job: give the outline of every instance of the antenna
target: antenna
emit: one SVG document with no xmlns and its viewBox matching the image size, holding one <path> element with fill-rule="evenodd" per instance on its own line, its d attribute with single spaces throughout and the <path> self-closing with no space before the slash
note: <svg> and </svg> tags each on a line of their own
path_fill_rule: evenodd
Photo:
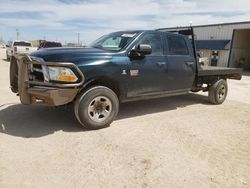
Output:
<svg viewBox="0 0 250 188">
<path fill-rule="evenodd" d="M 16 31 L 17 40 L 19 40 L 19 30 L 17 28 Z"/>
<path fill-rule="evenodd" d="M 190 28 L 191 27 L 192 27 L 193 22 L 191 21 L 189 21 Z"/>
</svg>

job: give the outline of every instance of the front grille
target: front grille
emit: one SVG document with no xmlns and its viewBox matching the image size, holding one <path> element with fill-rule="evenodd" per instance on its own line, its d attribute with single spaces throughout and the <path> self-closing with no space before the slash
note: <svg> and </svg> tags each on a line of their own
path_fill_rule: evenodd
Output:
<svg viewBox="0 0 250 188">
<path fill-rule="evenodd" d="M 30 73 L 30 80 L 35 81 L 40 81 L 44 82 L 44 77 L 42 69 L 42 66 L 39 64 L 33 64 Z"/>
</svg>

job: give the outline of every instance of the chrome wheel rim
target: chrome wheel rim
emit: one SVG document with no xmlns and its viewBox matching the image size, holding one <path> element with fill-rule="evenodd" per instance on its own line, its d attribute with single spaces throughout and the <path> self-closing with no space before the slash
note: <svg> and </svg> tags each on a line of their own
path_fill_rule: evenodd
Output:
<svg viewBox="0 0 250 188">
<path fill-rule="evenodd" d="M 88 115 L 90 118 L 92 120 L 96 122 L 102 122 L 106 120 L 110 115 L 112 110 L 112 105 L 111 100 L 104 96 L 98 96 L 93 99 L 88 106 Z"/>
<path fill-rule="evenodd" d="M 223 85 L 221 85 L 218 89 L 217 96 L 219 100 L 223 100 L 225 98 L 226 92 L 226 87 Z"/>
</svg>

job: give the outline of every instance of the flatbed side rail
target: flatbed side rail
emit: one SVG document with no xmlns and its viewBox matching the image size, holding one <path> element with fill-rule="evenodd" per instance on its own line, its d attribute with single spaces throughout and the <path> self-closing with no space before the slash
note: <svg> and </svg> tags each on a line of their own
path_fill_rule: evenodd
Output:
<svg viewBox="0 0 250 188">
<path fill-rule="evenodd" d="M 197 77 L 213 76 L 224 77 L 222 78 L 229 79 L 233 79 L 240 80 L 242 77 L 242 69 L 236 68 L 219 67 L 207 66 L 202 66 L 199 70 L 197 75 L 199 76 Z"/>
</svg>

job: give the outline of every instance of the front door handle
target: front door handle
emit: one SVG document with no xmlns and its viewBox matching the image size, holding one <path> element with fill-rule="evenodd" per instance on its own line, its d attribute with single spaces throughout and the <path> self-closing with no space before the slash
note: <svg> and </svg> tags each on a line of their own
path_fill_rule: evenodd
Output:
<svg viewBox="0 0 250 188">
<path fill-rule="evenodd" d="M 193 62 L 189 61 L 191 62 L 188 61 L 184 63 L 187 64 L 185 65 L 191 66 L 195 63 Z"/>
<path fill-rule="evenodd" d="M 166 62 L 157 62 L 158 67 L 159 66 L 163 66 L 166 65 Z"/>
</svg>

